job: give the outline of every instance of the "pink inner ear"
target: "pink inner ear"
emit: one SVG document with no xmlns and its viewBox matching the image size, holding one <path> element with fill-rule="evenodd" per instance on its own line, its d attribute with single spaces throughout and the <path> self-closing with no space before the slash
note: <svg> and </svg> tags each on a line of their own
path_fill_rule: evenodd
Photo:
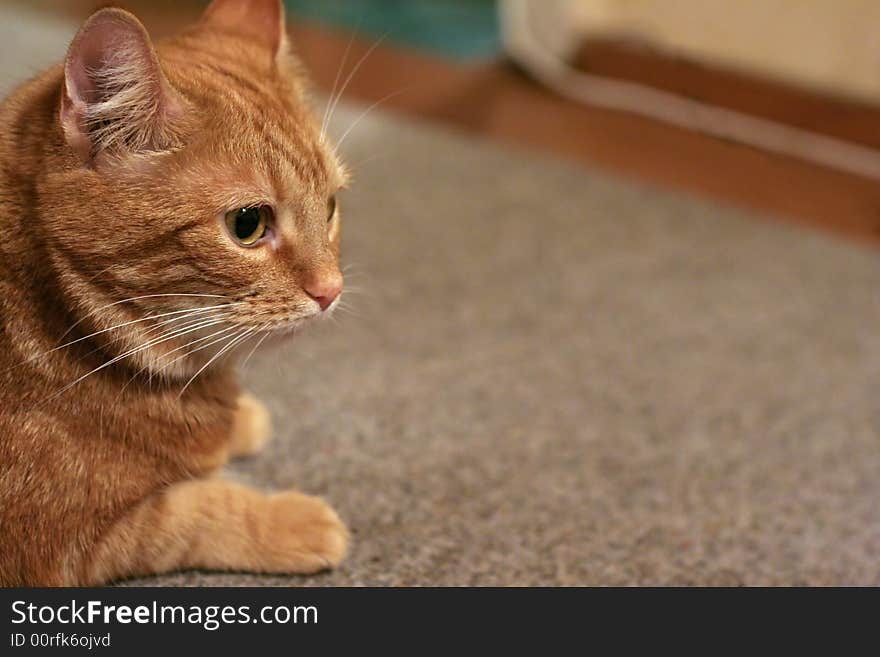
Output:
<svg viewBox="0 0 880 657">
<path fill-rule="evenodd" d="M 98 13 L 83 28 L 72 44 L 66 62 L 67 89 L 73 100 L 77 100 L 89 104 L 106 100 L 93 77 L 112 64 L 116 66 L 122 64 L 149 77 L 153 77 L 155 73 L 151 48 L 148 37 L 141 26 L 125 16 L 112 11 Z"/>
<path fill-rule="evenodd" d="M 205 12 L 203 19 L 206 24 L 243 35 L 263 43 L 276 54 L 280 51 L 283 45 L 285 32 L 284 13 L 281 0 L 214 0 Z"/>
<path fill-rule="evenodd" d="M 106 9 L 98 12 L 86 22 L 71 44 L 65 64 L 65 93 L 62 100 L 60 117 L 67 141 L 86 162 L 100 150 L 111 147 L 160 148 L 173 104 L 172 99 L 148 35 L 136 18 L 122 10 Z"/>
</svg>

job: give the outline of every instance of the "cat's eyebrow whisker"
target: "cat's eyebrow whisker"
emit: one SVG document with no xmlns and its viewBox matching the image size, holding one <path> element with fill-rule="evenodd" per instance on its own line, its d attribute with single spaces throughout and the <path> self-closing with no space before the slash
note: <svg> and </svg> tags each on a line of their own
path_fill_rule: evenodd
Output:
<svg viewBox="0 0 880 657">
<path fill-rule="evenodd" d="M 345 91 L 362 65 L 375 50 L 387 37 L 389 33 L 387 31 L 379 37 L 365 53 L 355 65 L 347 77 L 340 89 L 335 99 L 330 107 L 327 120 L 327 127 L 329 127 L 333 115 Z"/>
<path fill-rule="evenodd" d="M 369 114 L 383 103 L 395 97 L 400 95 L 410 89 L 410 85 L 389 94 L 368 106 L 352 123 L 349 127 L 337 141 L 335 148 L 339 150 L 347 137 Z"/>
<path fill-rule="evenodd" d="M 377 152 L 363 159 L 356 162 L 351 162 L 350 165 L 351 169 L 356 171 L 362 169 L 366 165 L 374 162 L 383 158 L 388 157 L 389 153 L 385 152 Z"/>
<path fill-rule="evenodd" d="M 113 358 L 107 362 L 85 374 L 63 388 L 49 397 L 47 401 L 53 399 L 62 394 L 83 380 L 96 373 L 122 360 L 152 347 L 156 345 L 192 332 L 222 323 L 224 319 L 209 319 L 202 324 L 183 330 L 175 330 L 151 340 L 144 344 L 129 350 Z"/>
<path fill-rule="evenodd" d="M 330 111 L 334 101 L 334 96 L 344 68 L 347 62 L 350 51 L 355 39 L 356 31 L 352 29 L 352 32 L 336 75 L 333 84 L 325 109 L 321 125 L 320 137 L 323 142 L 326 137 L 326 131 L 330 115 Z"/>
<path fill-rule="evenodd" d="M 226 345 L 221 349 L 187 381 L 179 393 L 178 398 L 182 397 L 187 388 L 192 384 L 195 379 L 215 361 L 244 338 L 248 337 L 256 330 L 252 328 L 248 328 L 232 337 Z"/>
</svg>

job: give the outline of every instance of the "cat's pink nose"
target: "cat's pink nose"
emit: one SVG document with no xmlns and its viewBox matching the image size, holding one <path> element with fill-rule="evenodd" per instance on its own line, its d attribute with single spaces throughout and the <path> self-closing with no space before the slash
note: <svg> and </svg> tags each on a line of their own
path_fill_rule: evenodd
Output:
<svg viewBox="0 0 880 657">
<path fill-rule="evenodd" d="M 303 287 L 308 295 L 318 303 L 322 311 L 325 311 L 339 296 L 343 288 L 343 277 L 339 274 L 317 278 Z"/>
</svg>

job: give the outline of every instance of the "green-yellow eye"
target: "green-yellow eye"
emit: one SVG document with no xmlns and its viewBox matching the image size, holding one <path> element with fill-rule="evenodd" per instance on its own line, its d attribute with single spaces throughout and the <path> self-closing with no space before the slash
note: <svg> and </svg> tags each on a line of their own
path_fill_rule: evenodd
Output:
<svg viewBox="0 0 880 657">
<path fill-rule="evenodd" d="M 266 233 L 273 211 L 267 206 L 259 206 L 238 209 L 227 213 L 225 217 L 225 222 L 230 234 L 239 245 L 246 246 L 254 246 Z"/>
</svg>

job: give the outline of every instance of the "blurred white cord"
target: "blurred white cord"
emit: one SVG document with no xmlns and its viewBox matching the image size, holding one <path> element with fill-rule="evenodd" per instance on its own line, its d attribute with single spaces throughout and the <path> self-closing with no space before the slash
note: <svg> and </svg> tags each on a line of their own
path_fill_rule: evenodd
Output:
<svg viewBox="0 0 880 657">
<path fill-rule="evenodd" d="M 631 113 L 723 139 L 737 142 L 865 177 L 880 179 L 880 151 L 872 148 L 732 110 L 699 102 L 682 96 L 636 83 L 599 76 L 578 71 L 567 63 L 564 53 L 571 53 L 576 43 L 572 25 L 564 11 L 565 5 L 558 2 L 536 2 L 532 0 L 499 0 L 503 39 L 508 55 L 534 77 L 558 93 L 576 101 L 606 109 Z M 538 11 L 544 14 L 543 21 L 548 21 L 548 12 L 554 12 L 557 29 L 552 47 L 538 36 L 535 26 Z"/>
</svg>

